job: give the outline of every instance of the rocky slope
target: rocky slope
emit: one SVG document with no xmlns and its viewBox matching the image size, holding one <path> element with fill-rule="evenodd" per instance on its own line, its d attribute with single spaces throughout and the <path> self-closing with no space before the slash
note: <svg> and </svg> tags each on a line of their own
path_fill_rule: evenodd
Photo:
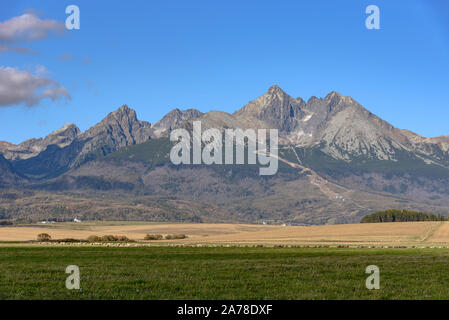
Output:
<svg viewBox="0 0 449 320">
<path fill-rule="evenodd" d="M 161 119 L 161 120 L 151 126 L 154 131 L 154 135 L 157 137 L 167 136 L 170 131 L 178 127 L 185 121 L 200 118 L 203 114 L 203 113 L 195 109 L 180 110 L 176 108 L 167 114 Z"/>
<path fill-rule="evenodd" d="M 276 85 L 269 88 L 266 94 L 252 101 L 236 112 L 233 115 L 239 123 L 249 123 L 255 127 L 275 128 L 280 130 L 281 141 L 285 143 L 306 148 L 318 148 L 333 158 L 349 162 L 360 158 L 398 161 L 398 154 L 411 153 L 427 162 L 447 166 L 449 157 L 449 137 L 425 138 L 406 130 L 399 130 L 370 112 L 351 97 L 343 96 L 337 92 L 331 92 L 324 98 L 311 97 L 307 102 L 300 98 L 293 98 Z"/>
<path fill-rule="evenodd" d="M 69 124 L 43 138 L 35 139 L 36 138 L 29 139 L 17 145 L 6 142 L 0 142 L 0 154 L 1 152 L 6 159 L 13 160 L 28 159 L 36 156 L 43 151 L 50 145 L 55 145 L 62 148 L 68 145 L 76 139 L 80 133 L 79 128 L 73 124 Z"/>
<path fill-rule="evenodd" d="M 115 151 L 122 147 L 130 145 L 142 143 L 152 138 L 153 130 L 150 123 L 145 121 L 139 121 L 135 111 L 124 105 L 108 115 L 99 123 L 80 135 L 78 139 L 83 145 L 82 149 L 75 159 L 74 164 L 79 164 L 92 153 L 96 154 L 100 153 L 104 155 Z"/>
<path fill-rule="evenodd" d="M 135 111 L 125 105 L 106 116 L 101 122 L 81 134 L 78 128 L 73 125 L 67 126 L 53 133 L 44 139 L 34 139 L 25 141 L 19 145 L 20 149 L 28 152 L 26 156 L 11 158 L 14 168 L 19 172 L 31 178 L 41 179 L 54 177 L 61 174 L 70 169 L 78 166 L 85 162 L 108 154 L 126 146 L 142 143 L 151 139 L 154 132 L 150 123 L 138 120 Z M 9 151 L 5 151 L 5 156 L 12 153 Z M 30 156 L 31 152 L 38 153 L 34 156 Z"/>
<path fill-rule="evenodd" d="M 19 187 L 23 185 L 23 178 L 16 174 L 13 169 L 10 163 L 0 154 L 0 188 L 17 187 Z"/>
<path fill-rule="evenodd" d="M 238 119 L 245 121 L 252 118 L 257 119 L 265 123 L 268 128 L 274 128 L 278 129 L 284 133 L 288 134 L 296 129 L 302 119 L 303 121 L 308 115 L 305 110 L 306 104 L 301 98 L 294 99 L 284 92 L 281 88 L 275 85 L 270 87 L 266 94 L 250 102 L 242 108 L 234 113 L 234 116 Z"/>
</svg>

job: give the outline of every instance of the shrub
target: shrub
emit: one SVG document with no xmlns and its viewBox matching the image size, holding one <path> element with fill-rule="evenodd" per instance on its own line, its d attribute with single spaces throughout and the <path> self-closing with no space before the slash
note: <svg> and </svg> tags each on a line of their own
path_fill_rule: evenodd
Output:
<svg viewBox="0 0 449 320">
<path fill-rule="evenodd" d="M 106 242 L 112 242 L 117 241 L 116 237 L 112 235 L 105 235 L 101 237 L 101 241 Z"/>
<path fill-rule="evenodd" d="M 118 241 L 124 242 L 128 242 L 131 240 L 125 236 L 121 235 L 123 236 L 115 236 L 117 242 Z"/>
<path fill-rule="evenodd" d="M 144 238 L 144 240 L 162 240 L 163 238 L 163 236 L 159 234 L 147 234 Z"/>
<path fill-rule="evenodd" d="M 184 234 L 173 234 L 171 235 L 169 234 L 165 236 L 165 239 L 167 240 L 184 239 L 188 237 Z"/>
<path fill-rule="evenodd" d="M 115 235 L 105 235 L 100 237 L 95 235 L 92 235 L 87 238 L 87 241 L 92 242 L 118 242 L 116 241 L 123 242 L 132 242 L 134 241 L 130 239 L 123 235 L 119 236 Z"/>
<path fill-rule="evenodd" d="M 49 241 L 51 240 L 51 236 L 49 234 L 45 233 L 40 233 L 42 234 L 38 234 L 37 239 L 37 241 Z"/>
<path fill-rule="evenodd" d="M 89 242 L 100 242 L 101 240 L 101 238 L 100 237 L 95 235 L 92 235 L 88 237 L 87 240 Z"/>
</svg>

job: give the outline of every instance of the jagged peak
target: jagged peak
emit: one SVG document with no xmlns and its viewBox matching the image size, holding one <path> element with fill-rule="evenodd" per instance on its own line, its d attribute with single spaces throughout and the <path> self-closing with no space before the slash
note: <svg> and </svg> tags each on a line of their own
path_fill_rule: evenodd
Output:
<svg viewBox="0 0 449 320">
<path fill-rule="evenodd" d="M 0 148 L 7 147 L 12 147 L 16 146 L 16 145 L 7 141 L 0 141 Z"/>
<path fill-rule="evenodd" d="M 167 113 L 164 117 L 164 118 L 170 115 L 177 114 L 177 115 L 192 114 L 197 114 L 201 115 L 204 114 L 200 111 L 194 108 L 190 108 L 182 110 L 178 108 L 174 108 L 174 109 Z"/>
<path fill-rule="evenodd" d="M 247 115 L 254 116 L 257 114 L 259 114 L 265 110 L 270 109 L 276 106 L 296 105 L 295 106 L 302 105 L 306 104 L 302 98 L 294 98 L 289 95 L 284 91 L 277 85 L 272 85 L 264 95 L 260 96 L 253 100 L 249 102 L 244 106 L 233 113 L 233 114 L 238 116 Z"/>
<path fill-rule="evenodd" d="M 135 110 L 131 108 L 126 104 L 123 104 L 122 106 L 112 113 L 123 113 L 127 114 L 131 113 L 135 113 Z"/>
<path fill-rule="evenodd" d="M 138 121 L 136 111 L 128 106 L 127 104 L 124 104 L 116 110 L 108 114 L 103 120 L 104 121 L 108 121 L 112 118 L 116 120 L 118 120 L 122 118 L 128 118 L 132 120 L 133 121 Z"/>
<path fill-rule="evenodd" d="M 153 128 L 161 128 L 171 129 L 172 126 L 177 124 L 182 121 L 189 119 L 193 119 L 201 117 L 203 114 L 202 112 L 196 109 L 192 108 L 181 110 L 179 108 L 175 108 L 169 112 L 160 120 L 152 125 Z"/>
<path fill-rule="evenodd" d="M 315 96 L 311 96 L 307 101 L 307 104 L 317 101 L 318 101 L 321 99 Z M 296 99 L 300 99 L 302 98 L 298 98 Z"/>
<path fill-rule="evenodd" d="M 335 97 L 342 98 L 343 96 L 339 93 L 335 91 L 331 91 L 328 95 L 326 95 L 325 99 L 329 100 L 334 98 Z"/>
<path fill-rule="evenodd" d="M 267 93 L 273 93 L 283 91 L 277 84 L 273 84 L 270 88 L 269 86 Z"/>
<path fill-rule="evenodd" d="M 272 85 L 268 90 L 266 94 L 260 97 L 258 97 L 262 99 L 267 97 L 267 96 L 271 98 L 272 97 L 276 97 L 280 99 L 290 99 L 295 100 L 300 103 L 305 103 L 305 101 L 300 97 L 294 98 L 292 97 L 281 88 L 278 85 L 274 84 L 276 85 Z"/>
<path fill-rule="evenodd" d="M 267 94 L 273 95 L 271 94 L 277 94 L 282 93 L 280 94 L 285 94 L 285 92 L 277 85 L 275 84 L 273 85 L 268 89 Z"/>
<path fill-rule="evenodd" d="M 72 130 L 76 132 L 77 135 L 80 131 L 80 130 L 76 125 L 72 123 L 68 123 L 59 129 L 56 130 L 49 135 L 55 135 L 63 132 L 68 130 Z"/>
<path fill-rule="evenodd" d="M 355 101 L 352 97 L 348 96 L 344 96 L 338 92 L 334 91 L 331 92 L 323 99 L 329 102 L 338 103 L 352 104 L 355 103 L 358 105 L 359 105 L 357 101 Z"/>
<path fill-rule="evenodd" d="M 191 108 L 183 110 L 185 112 L 193 112 L 201 114 L 202 114 L 204 113 L 194 108 Z"/>
<path fill-rule="evenodd" d="M 44 138 L 44 139 L 40 138 L 35 140 L 36 141 L 42 141 L 45 143 L 49 143 L 50 141 L 54 141 L 54 139 L 68 139 L 71 141 L 80 135 L 81 131 L 80 130 L 76 125 L 72 123 L 68 123 L 59 129 L 56 130 L 51 133 Z"/>
<path fill-rule="evenodd" d="M 182 110 L 178 108 L 175 108 L 173 109 L 166 114 L 163 118 L 173 115 L 180 115 L 184 112 Z"/>
</svg>

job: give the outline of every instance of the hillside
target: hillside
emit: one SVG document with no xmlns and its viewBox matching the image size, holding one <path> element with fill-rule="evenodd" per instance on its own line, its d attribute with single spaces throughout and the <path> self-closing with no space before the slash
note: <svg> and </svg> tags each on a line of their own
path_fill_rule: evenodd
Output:
<svg viewBox="0 0 449 320">
<path fill-rule="evenodd" d="M 406 130 L 400 130 L 371 113 L 351 97 L 332 92 L 323 98 L 311 97 L 307 102 L 300 98 L 293 98 L 277 86 L 271 86 L 264 95 L 255 99 L 232 114 L 219 111 L 203 113 L 193 109 L 184 110 L 174 109 L 154 125 L 138 119 L 135 111 L 125 105 L 105 117 L 101 122 L 84 132 L 73 125 L 68 125 L 43 139 L 32 139 L 16 146 L 5 142 L 0 144 L 0 152 L 3 156 L 3 185 L 16 189 L 19 199 L 24 190 L 31 190 L 36 194 L 58 193 L 64 200 L 64 205 L 78 208 L 72 213 L 91 218 L 93 213 L 76 205 L 76 196 L 95 202 L 104 195 L 115 198 L 114 209 L 109 211 L 110 218 L 131 219 L 134 215 L 120 208 L 128 206 L 130 199 L 152 199 L 148 212 L 140 217 L 154 221 L 157 217 L 153 210 L 164 210 L 161 199 L 171 199 L 202 207 L 215 207 L 214 211 L 201 211 L 196 216 L 204 221 L 263 222 L 302 224 L 324 224 L 358 222 L 366 215 L 372 212 L 392 208 L 418 210 L 447 216 L 449 212 L 449 141 L 447 137 L 425 138 Z M 175 127 L 192 130 L 192 121 L 201 121 L 203 130 L 216 127 L 223 132 L 226 128 L 279 129 L 279 170 L 275 176 L 259 176 L 258 165 L 188 165 L 174 166 L 169 159 L 171 144 L 167 136 Z M 2 201 L 0 207 L 9 217 L 26 218 L 29 204 L 20 209 L 13 203 Z M 46 203 L 38 197 L 33 204 L 32 217 L 64 215 L 56 211 L 48 211 Z M 169 221 L 177 221 L 174 215 Z"/>
</svg>

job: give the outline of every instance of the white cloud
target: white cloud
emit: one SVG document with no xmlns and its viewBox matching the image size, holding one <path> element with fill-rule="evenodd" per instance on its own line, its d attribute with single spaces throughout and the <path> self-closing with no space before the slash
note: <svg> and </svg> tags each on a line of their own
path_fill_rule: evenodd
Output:
<svg viewBox="0 0 449 320">
<path fill-rule="evenodd" d="M 37 55 L 37 52 L 34 51 L 27 48 L 19 47 L 14 46 L 0 45 L 0 53 L 5 52 L 11 52 L 24 54 L 28 54 Z"/>
<path fill-rule="evenodd" d="M 57 100 L 62 97 L 64 96 L 69 99 L 70 99 L 70 95 L 68 91 L 64 88 L 60 86 L 44 90 L 39 97 L 41 99 L 45 98 L 49 98 L 53 101 Z"/>
<path fill-rule="evenodd" d="M 44 20 L 40 19 L 35 13 L 28 11 L 29 12 L 20 16 L 12 18 L 3 22 L 0 22 L 0 41 L 6 43 L 11 43 L 33 41 L 40 40 L 46 38 L 48 35 L 62 33 L 64 30 L 64 23 L 48 19 Z"/>
<path fill-rule="evenodd" d="M 27 71 L 21 71 L 17 68 L 7 67 L 0 66 L 0 106 L 7 106 L 11 105 L 24 104 L 27 106 L 33 106 L 39 103 L 43 99 L 48 98 L 54 101 L 62 98 L 71 99 L 70 93 L 57 82 L 49 78 L 38 75 L 35 75 Z M 40 69 L 43 70 L 41 65 Z"/>
</svg>

